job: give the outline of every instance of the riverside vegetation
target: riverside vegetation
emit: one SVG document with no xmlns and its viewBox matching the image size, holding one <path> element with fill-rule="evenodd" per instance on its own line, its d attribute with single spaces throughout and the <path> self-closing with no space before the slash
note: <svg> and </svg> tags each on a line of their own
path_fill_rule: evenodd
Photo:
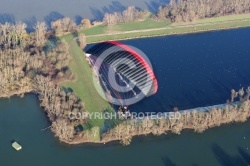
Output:
<svg viewBox="0 0 250 166">
<path fill-rule="evenodd" d="M 250 116 L 250 99 L 249 101 L 250 93 L 250 86 L 245 91 L 243 88 L 238 91 L 232 90 L 231 95 L 231 102 L 229 99 L 226 104 L 210 107 L 208 109 L 202 108 L 194 109 L 190 110 L 180 111 L 180 118 L 164 118 L 166 117 L 158 118 L 153 118 L 149 117 L 141 120 L 136 119 L 123 122 L 107 132 L 103 134 L 103 141 L 119 140 L 122 144 L 126 145 L 130 144 L 133 136 L 144 135 L 152 134 L 155 135 L 167 134 L 167 132 L 171 132 L 176 134 L 180 134 L 182 130 L 187 129 L 191 129 L 196 132 L 201 133 L 207 129 L 225 124 L 236 122 L 245 122 Z M 234 102 L 236 98 L 240 98 L 240 102 Z"/>
<path fill-rule="evenodd" d="M 116 40 L 136 38 L 156 36 L 169 35 L 174 34 L 195 33 L 199 32 L 233 28 L 250 26 L 249 22 L 250 18 L 249 12 L 249 1 L 245 0 L 179 0 L 171 0 L 170 3 L 159 7 L 158 11 L 155 13 L 151 13 L 145 10 L 140 10 L 132 6 L 121 12 L 106 13 L 102 21 L 96 21 L 92 24 L 96 25 L 88 28 L 83 31 L 87 37 L 87 42 L 92 43 L 108 40 Z"/>
<path fill-rule="evenodd" d="M 36 23 L 36 31 L 28 34 L 25 29 L 27 25 L 20 23 L 14 25 L 7 23 L 0 26 L 0 34 L 1 38 L 0 43 L 0 78 L 1 84 L 0 93 L 0 97 L 9 97 L 13 95 L 20 95 L 27 92 L 33 92 L 38 93 L 40 101 L 52 123 L 52 129 L 59 138 L 69 140 L 73 138 L 74 134 L 74 127 L 85 123 L 86 119 L 78 120 L 69 120 L 65 115 L 69 112 L 84 112 L 85 110 L 84 105 L 74 93 L 66 92 L 56 84 L 62 81 L 67 80 L 74 80 L 74 75 L 67 67 L 70 60 L 70 56 L 68 52 L 67 43 L 62 41 L 58 41 L 53 49 L 51 49 L 46 45 L 47 39 L 51 37 L 47 31 L 45 23 Z"/>
<path fill-rule="evenodd" d="M 0 97 L 9 97 L 13 95 L 21 95 L 28 92 L 33 92 L 38 94 L 40 102 L 51 122 L 51 129 L 61 141 L 72 144 L 87 142 L 93 142 L 102 143 L 116 140 L 120 140 L 122 144 L 128 145 L 134 136 L 139 135 L 153 134 L 158 135 L 163 134 L 169 131 L 179 134 L 184 129 L 192 129 L 198 132 L 201 132 L 208 128 L 232 122 L 244 122 L 250 117 L 249 100 L 250 88 L 242 89 L 238 91 L 232 90 L 231 99 L 222 107 L 215 107 L 207 111 L 199 111 L 195 110 L 187 111 L 179 111 L 183 116 L 179 119 L 172 119 L 166 118 L 157 119 L 147 118 L 140 120 L 135 119 L 126 121 L 114 120 L 109 121 L 99 120 L 93 120 L 86 117 L 82 119 L 69 119 L 69 114 L 74 114 L 88 112 L 95 112 L 114 111 L 102 106 L 95 111 L 96 107 L 91 108 L 91 105 L 102 103 L 98 98 L 97 103 L 87 99 L 94 91 L 89 94 L 78 87 L 81 86 L 91 86 L 88 79 L 83 80 L 82 84 L 73 85 L 73 83 L 79 81 L 82 70 L 77 70 L 76 61 L 80 60 L 83 64 L 87 72 L 83 77 L 88 77 L 91 71 L 83 58 L 82 49 L 86 46 L 87 40 L 83 32 L 88 33 L 93 25 L 88 19 L 83 19 L 81 25 L 78 26 L 74 21 L 66 17 L 51 23 L 51 29 L 50 30 L 44 22 L 38 22 L 34 28 L 34 32 L 27 33 L 26 28 L 26 24 L 22 23 L 13 24 L 7 23 L 0 25 Z M 121 13 L 105 14 L 104 19 L 100 26 L 114 26 L 119 23 L 130 23 L 134 21 L 140 22 L 145 19 L 149 22 L 149 19 L 162 20 L 169 19 L 173 22 L 186 21 L 192 21 L 196 19 L 239 13 L 248 13 L 250 4 L 246 1 L 240 1 L 240 7 L 232 3 L 224 4 L 226 1 L 221 0 L 218 6 L 222 7 L 221 2 L 225 8 L 224 13 L 217 13 L 221 10 L 215 10 L 211 12 L 211 5 L 216 1 L 208 1 L 212 3 L 203 3 L 204 1 L 190 1 L 171 1 L 169 5 L 160 8 L 158 13 L 148 18 L 149 12 L 136 9 L 135 7 L 129 7 Z M 189 8 L 193 2 L 198 5 L 202 4 L 206 10 L 206 14 L 196 13 L 191 19 L 191 13 L 196 8 Z M 101 132 L 101 130 L 107 122 L 109 127 L 105 132 Z M 240 103 L 234 103 L 236 98 L 240 99 Z M 73 89 L 64 89 L 64 84 L 68 87 Z M 158 23 L 165 26 L 162 22 Z"/>
<path fill-rule="evenodd" d="M 197 19 L 201 19 L 215 17 L 223 16 L 227 15 L 236 14 L 249 13 L 250 11 L 250 1 L 246 0 L 192 0 L 178 0 L 176 3 L 176 0 L 171 0 L 169 4 L 164 6 L 160 7 L 157 14 L 153 16 L 154 18 L 162 20 L 167 19 L 171 19 L 172 22 L 189 22 L 193 21 Z"/>
</svg>

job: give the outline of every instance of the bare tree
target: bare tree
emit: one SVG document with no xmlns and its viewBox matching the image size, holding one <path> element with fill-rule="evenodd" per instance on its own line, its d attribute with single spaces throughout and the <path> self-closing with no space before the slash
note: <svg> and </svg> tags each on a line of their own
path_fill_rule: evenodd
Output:
<svg viewBox="0 0 250 166">
<path fill-rule="evenodd" d="M 70 125 L 66 119 L 59 119 L 57 120 L 52 123 L 52 128 L 51 126 L 52 131 L 59 137 L 59 139 L 66 141 L 69 141 L 73 139 L 74 138 L 74 134 L 75 132 L 74 127 Z"/>
<path fill-rule="evenodd" d="M 190 0 L 171 0 L 170 3 L 164 6 L 160 7 L 156 16 L 157 19 L 163 20 L 167 18 L 171 20 L 173 22 L 190 22 L 195 20 L 196 19 L 208 18 L 233 14 L 249 13 L 250 11 L 250 1 L 244 0 Z"/>
<path fill-rule="evenodd" d="M 250 97 L 250 85 L 246 90 L 247 95 L 246 98 L 248 101 Z"/>
<path fill-rule="evenodd" d="M 89 19 L 84 19 L 80 21 L 82 22 L 81 23 L 84 29 L 85 27 L 86 29 L 91 27 L 91 23 Z"/>
<path fill-rule="evenodd" d="M 35 30 L 36 44 L 37 47 L 43 47 L 45 45 L 46 41 L 46 35 L 45 37 L 46 33 L 47 27 L 45 22 L 37 22 L 35 26 Z"/>
<path fill-rule="evenodd" d="M 57 35 L 61 35 L 65 33 L 77 31 L 77 26 L 75 22 L 71 19 L 68 17 L 64 17 L 64 18 L 57 20 L 51 23 L 51 26 L 55 31 Z"/>
<path fill-rule="evenodd" d="M 241 88 L 238 92 L 240 100 L 241 101 L 245 100 L 244 99 L 244 95 L 245 93 L 244 88 Z"/>
<path fill-rule="evenodd" d="M 231 102 L 234 102 L 234 99 L 237 98 L 238 94 L 238 92 L 236 92 L 233 88 L 231 91 Z"/>
<path fill-rule="evenodd" d="M 2 24 L 0 24 L 0 45 L 4 46 L 6 48 L 13 48 L 17 46 L 17 45 L 21 46 L 25 46 L 25 38 L 28 36 L 25 28 L 27 27 L 26 24 L 22 23 L 18 22 L 20 23 L 14 24 L 16 25 L 8 23 Z"/>
<path fill-rule="evenodd" d="M 78 37 L 78 41 L 81 48 L 82 49 L 84 49 L 86 46 L 86 37 L 82 32 Z"/>
<path fill-rule="evenodd" d="M 115 25 L 113 24 L 128 22 L 141 20 L 145 18 L 146 12 L 146 11 L 136 9 L 134 6 L 129 6 L 127 9 L 122 12 L 115 12 L 111 14 L 112 13 L 105 13 L 103 21 L 105 23 L 108 25 Z"/>
</svg>

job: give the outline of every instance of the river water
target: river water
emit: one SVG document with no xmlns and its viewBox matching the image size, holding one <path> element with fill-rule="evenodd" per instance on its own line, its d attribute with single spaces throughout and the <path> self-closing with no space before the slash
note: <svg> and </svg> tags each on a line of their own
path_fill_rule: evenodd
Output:
<svg viewBox="0 0 250 166">
<path fill-rule="evenodd" d="M 15 97 L 0 100 L 0 165 L 7 166 L 21 165 L 52 166 L 58 165 L 63 166 L 69 165 L 110 166 L 116 165 L 125 166 L 129 165 L 162 166 L 186 165 L 191 166 L 197 165 L 204 166 L 213 166 L 220 165 L 224 166 L 237 165 L 245 165 L 250 164 L 250 121 L 239 124 L 232 124 L 208 130 L 202 134 L 199 134 L 187 131 L 180 135 L 169 134 L 165 136 L 155 137 L 152 136 L 135 138 L 130 146 L 124 147 L 116 143 L 112 143 L 104 145 L 82 145 L 70 146 L 60 143 L 49 130 L 43 132 L 39 131 L 49 125 L 46 116 L 40 107 L 36 95 L 28 94 L 23 98 Z M 197 106 L 211 105 L 225 102 L 226 99 L 230 97 L 230 88 L 239 88 L 250 84 L 249 55 L 250 41 L 249 37 L 250 32 L 250 28 L 244 28 L 242 29 L 232 30 L 186 35 L 161 37 L 123 41 L 123 43 L 129 44 L 139 48 L 147 54 L 153 65 L 159 84 L 159 90 L 157 94 L 144 100 L 130 108 L 132 110 L 155 111 L 170 110 L 173 105 L 183 108 L 191 108 Z M 20 152 L 16 152 L 11 146 L 13 139 L 21 144 L 23 148 Z"/>
<path fill-rule="evenodd" d="M 54 166 L 58 165 L 63 166 L 74 165 L 101 166 L 113 166 L 117 165 L 122 166 L 136 166 L 140 165 L 149 166 L 172 166 L 176 165 L 181 166 L 191 166 L 195 165 L 204 166 L 214 166 L 218 165 L 225 166 L 239 165 L 239 163 L 250 164 L 250 121 L 242 124 L 234 124 L 207 130 L 204 134 L 199 134 L 187 131 L 180 135 L 174 135 L 170 134 L 165 136 L 155 137 L 141 137 L 134 139 L 130 146 L 124 147 L 118 144 L 94 145 L 84 145 L 70 146 L 59 143 L 50 131 L 41 132 L 40 129 L 50 126 L 43 111 L 39 106 L 38 100 L 35 95 L 27 94 L 24 98 L 14 97 L 10 99 L 0 99 L 0 166 L 13 166 L 17 165 L 32 166 Z M 17 152 L 10 146 L 13 139 L 20 143 L 23 147 L 22 151 Z"/>
<path fill-rule="evenodd" d="M 81 17 L 100 20 L 106 12 L 114 12 L 123 10 L 128 6 L 132 5 L 138 7 L 142 9 L 146 9 L 152 11 L 156 11 L 160 5 L 165 4 L 168 0 L 122 0 L 117 1 L 111 0 L 102 0 L 101 2 L 96 0 L 91 1 L 87 0 L 42 0 L 44 1 L 38 0 L 0 0 L 1 5 L 0 6 L 0 23 L 7 21 L 13 22 L 20 21 L 24 21 L 28 23 L 34 23 L 35 21 L 39 21 L 44 20 L 48 22 L 52 21 L 61 17 L 66 16 L 73 18 L 78 22 Z"/>
<path fill-rule="evenodd" d="M 172 110 L 175 106 L 181 109 L 187 109 L 205 106 L 209 106 L 219 104 L 226 103 L 226 100 L 231 98 L 231 89 L 239 90 L 242 87 L 246 88 L 246 87 L 250 86 L 250 72 L 249 68 L 250 58 L 250 40 L 249 36 L 250 32 L 250 28 L 239 29 L 202 33 L 192 34 L 188 35 L 168 36 L 121 41 L 122 43 L 130 45 L 139 49 L 145 53 L 151 62 L 159 85 L 158 92 L 154 95 L 144 99 L 140 102 L 129 107 L 131 111 L 136 112 L 143 110 L 145 112 L 167 112 Z M 92 46 L 90 44 L 87 49 Z"/>
</svg>

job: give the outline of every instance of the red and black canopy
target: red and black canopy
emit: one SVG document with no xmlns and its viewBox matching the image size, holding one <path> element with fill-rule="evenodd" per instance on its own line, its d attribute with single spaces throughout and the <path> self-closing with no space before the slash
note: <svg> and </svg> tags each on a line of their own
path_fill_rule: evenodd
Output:
<svg viewBox="0 0 250 166">
<path fill-rule="evenodd" d="M 107 42 L 103 42 L 95 45 L 88 50 L 86 52 L 97 58 L 102 58 L 102 62 L 107 64 L 110 67 L 114 69 L 114 71 L 120 74 L 124 77 L 141 91 L 145 96 L 149 96 L 154 94 L 156 93 L 158 88 L 158 84 L 156 78 L 152 69 L 152 67 L 146 58 L 130 47 L 126 45 L 119 42 L 113 41 L 109 41 Z"/>
</svg>

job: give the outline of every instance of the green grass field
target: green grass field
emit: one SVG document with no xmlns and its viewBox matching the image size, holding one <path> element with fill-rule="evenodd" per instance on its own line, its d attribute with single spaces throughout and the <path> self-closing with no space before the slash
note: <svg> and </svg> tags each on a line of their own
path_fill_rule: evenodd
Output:
<svg viewBox="0 0 250 166">
<path fill-rule="evenodd" d="M 249 27 L 250 25 L 250 21 L 235 21 L 237 22 L 232 22 L 220 24 L 215 24 L 199 26 L 181 27 L 171 27 L 170 29 L 166 29 L 156 30 L 144 32 L 136 32 L 123 34 L 119 34 L 102 36 L 98 36 L 88 37 L 87 40 L 88 43 L 93 43 L 110 40 L 123 40 L 137 38 L 150 37 L 157 36 L 170 35 L 177 34 L 196 33 L 204 31 L 208 31 L 215 30 L 225 29 L 241 27 Z"/>
<path fill-rule="evenodd" d="M 131 22 L 126 23 L 122 23 L 115 25 L 109 26 L 103 25 L 99 25 L 82 31 L 80 31 L 86 35 L 86 36 L 93 35 L 109 33 L 120 32 L 136 30 L 143 30 L 147 29 L 160 28 L 167 27 L 170 23 L 170 21 L 155 21 L 149 18 L 147 18 L 143 21 Z"/>
<path fill-rule="evenodd" d="M 147 29 L 160 28 L 167 27 L 170 23 L 170 21 L 155 21 L 149 18 L 145 19 L 147 20 L 134 22 L 123 23 L 115 25 L 114 25 L 108 29 L 111 29 L 115 31 L 125 31 L 142 30 Z"/>
<path fill-rule="evenodd" d="M 214 22 L 212 23 L 218 22 L 233 21 L 245 19 L 250 19 L 250 14 L 242 14 L 238 15 L 232 15 L 219 17 L 211 18 L 202 19 L 194 21 L 192 24 L 196 24 L 209 23 Z M 171 25 L 174 25 L 172 26 L 181 25 L 186 25 L 191 23 L 175 23 Z"/>
<path fill-rule="evenodd" d="M 69 53 L 70 53 L 72 57 L 69 68 L 74 73 L 76 77 L 76 81 L 70 82 L 64 82 L 60 84 L 62 86 L 66 88 L 71 88 L 77 95 L 85 104 L 85 106 L 88 112 L 101 112 L 105 109 L 106 109 L 110 107 L 109 103 L 100 96 L 96 90 L 94 84 L 93 85 L 92 71 L 89 66 L 87 61 L 85 60 L 83 50 L 81 50 L 77 43 L 74 39 L 74 35 L 67 35 L 60 38 L 62 40 L 64 40 L 69 43 Z M 93 126 L 97 126 L 101 128 L 103 127 L 104 121 L 103 119 L 90 119 L 90 125 Z"/>
<path fill-rule="evenodd" d="M 137 38 L 157 36 L 174 34 L 189 33 L 193 33 L 203 31 L 226 29 L 240 27 L 246 27 L 250 26 L 250 14 L 241 14 L 243 15 L 222 16 L 224 17 L 211 18 L 199 20 L 191 23 L 174 23 L 172 24 L 168 21 L 157 22 L 149 18 L 144 21 L 140 22 L 133 22 L 120 24 L 109 27 L 102 25 L 102 29 L 105 35 L 103 35 L 100 33 L 94 34 L 95 28 L 101 28 L 99 27 L 94 27 L 87 30 L 90 32 L 92 28 L 92 35 L 100 35 L 98 36 L 93 36 L 87 35 L 87 43 L 94 43 L 109 40 L 124 40 L 128 39 Z M 111 31 L 107 31 L 107 29 L 114 29 Z M 112 34 L 111 32 L 115 33 L 117 34 Z"/>
<path fill-rule="evenodd" d="M 104 34 L 107 28 L 105 25 L 99 25 L 94 27 L 81 31 L 82 34 L 83 32 L 86 36 L 100 34 Z"/>
</svg>

